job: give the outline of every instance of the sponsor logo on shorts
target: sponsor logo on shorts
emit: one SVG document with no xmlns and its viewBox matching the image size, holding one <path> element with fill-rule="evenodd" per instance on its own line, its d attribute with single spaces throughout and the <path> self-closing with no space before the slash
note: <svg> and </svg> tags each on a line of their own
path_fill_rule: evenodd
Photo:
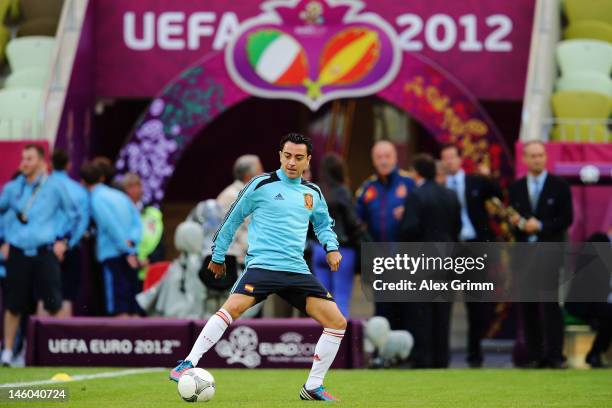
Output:
<svg viewBox="0 0 612 408">
<path fill-rule="evenodd" d="M 312 210 L 313 206 L 313 195 L 308 193 L 305 193 L 304 196 L 304 204 L 306 209 L 311 210 Z"/>
<path fill-rule="evenodd" d="M 254 289 L 254 286 L 249 284 L 246 284 L 244 287 L 246 291 L 251 292 L 249 293 L 253 293 Z"/>
<path fill-rule="evenodd" d="M 327 292 L 326 297 L 328 298 L 332 298 L 332 296 L 330 292 Z"/>
</svg>

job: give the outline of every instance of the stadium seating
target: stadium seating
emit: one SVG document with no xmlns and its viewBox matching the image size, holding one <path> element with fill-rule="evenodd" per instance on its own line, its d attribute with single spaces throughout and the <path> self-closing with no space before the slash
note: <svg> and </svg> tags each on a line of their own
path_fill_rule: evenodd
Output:
<svg viewBox="0 0 612 408">
<path fill-rule="evenodd" d="M 11 7 L 11 0 L 0 0 L 0 23 L 4 22 L 8 14 Z"/>
<path fill-rule="evenodd" d="M 612 23 L 612 1 L 608 0 L 564 0 L 564 8 L 569 21 L 571 24 L 584 21 L 600 21 L 608 24 Z"/>
<path fill-rule="evenodd" d="M 10 38 L 10 31 L 3 25 L 10 11 L 11 7 L 11 0 L 0 0 L 0 66 L 4 62 L 5 56 L 5 48 Z"/>
<path fill-rule="evenodd" d="M 38 139 L 40 132 L 38 121 L 38 116 L 42 95 L 42 91 L 38 89 L 19 88 L 21 89 L 6 89 L 0 90 L 0 139 L 6 140 L 25 139 Z"/>
<path fill-rule="evenodd" d="M 612 43 L 612 24 L 605 23 L 600 21 L 581 21 L 579 22 L 573 23 L 568 26 L 564 33 L 564 37 L 567 39 L 595 39 Z"/>
<path fill-rule="evenodd" d="M 567 76 L 586 71 L 593 71 L 609 77 L 612 67 L 612 45 L 606 42 L 595 40 L 580 40 L 568 40 L 560 42 L 557 48 L 557 59 L 563 76 Z"/>
<path fill-rule="evenodd" d="M 19 1 L 21 0 L 10 0 L 11 6 L 9 14 L 11 19 L 15 20 L 18 19 L 18 18 L 20 14 L 19 5 Z"/>
<path fill-rule="evenodd" d="M 588 72 L 580 72 L 569 75 L 563 75 L 557 82 L 557 91 L 585 91 L 605 94 L 612 97 L 612 80 L 609 76 L 587 71 Z"/>
<path fill-rule="evenodd" d="M 41 18 L 48 18 L 55 21 L 59 21 L 63 3 L 63 0 L 46 0 L 42 1 L 38 0 L 20 0 L 21 9 L 24 20 L 28 21 Z"/>
<path fill-rule="evenodd" d="M 6 55 L 6 46 L 9 41 L 10 37 L 10 32 L 7 28 L 0 24 L 0 66 L 2 65 L 5 59 Z"/>
<path fill-rule="evenodd" d="M 6 89 L 23 88 L 36 88 L 41 89 L 44 87 L 48 77 L 48 72 L 46 69 L 38 68 L 26 68 L 13 73 L 7 77 L 4 85 Z"/>
<path fill-rule="evenodd" d="M 601 93 L 572 91 L 558 91 L 552 97 L 552 103 L 553 111 L 560 123 L 553 130 L 551 140 L 557 140 L 583 142 L 602 142 L 607 140 L 607 129 L 605 123 L 611 112 L 611 108 L 610 97 Z"/>
<path fill-rule="evenodd" d="M 48 18 L 39 18 L 33 20 L 27 21 L 20 26 L 17 30 L 17 37 L 36 36 L 45 36 L 54 37 L 56 34 L 58 24 L 57 20 L 55 20 Z"/>
<path fill-rule="evenodd" d="M 26 68 L 49 67 L 55 45 L 55 41 L 54 37 L 36 36 L 17 38 L 10 41 L 7 46 L 7 55 L 10 67 L 13 72 Z"/>
</svg>

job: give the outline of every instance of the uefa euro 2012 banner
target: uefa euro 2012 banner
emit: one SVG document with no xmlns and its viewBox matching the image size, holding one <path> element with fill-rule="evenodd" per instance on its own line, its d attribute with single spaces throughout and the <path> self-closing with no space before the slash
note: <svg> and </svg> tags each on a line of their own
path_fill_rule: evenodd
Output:
<svg viewBox="0 0 612 408">
<path fill-rule="evenodd" d="M 158 0 L 154 1 L 130 0 L 107 0 L 92 3 L 94 18 L 88 19 L 95 36 L 95 61 L 96 93 L 98 97 L 150 97 L 156 95 L 166 84 L 199 59 L 209 54 L 224 52 L 236 37 L 254 25 L 268 22 L 268 29 L 282 22 L 282 31 L 266 30 L 248 53 L 248 59 L 237 64 L 251 64 L 257 70 L 270 64 L 288 68 L 280 72 L 267 72 L 259 78 L 272 84 L 311 81 L 309 92 L 315 94 L 320 86 L 351 81 L 367 72 L 377 57 L 389 53 L 391 48 L 398 53 L 421 54 L 449 72 L 478 98 L 488 100 L 520 100 L 523 96 L 535 2 L 531 0 L 500 1 L 496 0 L 451 1 L 445 0 L 411 1 L 383 0 L 206 0 Z M 343 51 L 352 56 L 359 55 L 352 64 L 344 64 L 348 71 L 342 72 L 332 69 L 334 57 L 340 58 Z M 327 34 L 317 36 L 317 29 L 326 28 Z"/>
<path fill-rule="evenodd" d="M 457 300 L 478 302 L 612 302 L 612 247 L 609 243 L 589 242 L 579 244 L 555 242 L 505 243 L 366 243 L 362 244 L 361 269 L 363 291 L 370 300 L 390 302 L 451 302 Z"/>
<path fill-rule="evenodd" d="M 177 360 L 185 358 L 200 333 L 205 322 L 192 320 L 149 318 L 136 319 L 96 318 L 76 317 L 71 319 L 31 318 L 28 334 L 26 365 L 53 366 L 109 366 L 166 367 L 174 366 Z M 321 326 L 311 319 L 241 319 L 234 322 L 214 348 L 206 354 L 206 368 L 310 368 L 315 347 L 321 332 Z M 354 368 L 362 366 L 362 326 L 360 321 L 350 320 L 346 340 L 342 344 L 334 363 L 334 368 Z"/>
</svg>

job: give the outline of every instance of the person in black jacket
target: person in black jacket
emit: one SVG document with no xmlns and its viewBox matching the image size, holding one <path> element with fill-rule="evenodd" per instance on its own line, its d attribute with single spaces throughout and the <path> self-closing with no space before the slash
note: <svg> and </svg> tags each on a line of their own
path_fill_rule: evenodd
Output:
<svg viewBox="0 0 612 408">
<path fill-rule="evenodd" d="M 358 265 L 357 250 L 362 240 L 366 239 L 366 228 L 357 216 L 352 200 L 352 196 L 346 184 L 346 166 L 344 160 L 338 155 L 334 153 L 327 153 L 321 160 L 319 172 L 319 185 L 327 203 L 330 215 L 336 221 L 333 229 L 336 234 L 343 257 L 342 262 L 338 270 L 334 272 L 330 271 L 326 259 L 326 253 L 323 247 L 317 242 L 313 242 L 312 249 L 312 263 L 313 271 L 319 280 L 331 293 L 344 316 L 349 316 L 350 303 L 356 266 Z"/>
<path fill-rule="evenodd" d="M 528 169 L 528 175 L 516 181 L 509 187 L 510 205 L 519 213 L 510 220 L 515 227 L 516 242 L 562 242 L 566 240 L 567 231 L 573 220 L 572 198 L 570 187 L 565 180 L 546 171 L 546 152 L 544 144 L 538 141 L 532 141 L 523 145 L 523 159 Z M 522 303 L 522 312 L 526 344 L 528 351 L 529 366 L 540 367 L 560 368 L 564 366 L 564 358 L 562 353 L 564 332 L 562 312 L 558 302 Z M 552 290 L 558 288 L 559 272 L 561 265 L 561 259 L 552 259 L 544 253 L 536 260 L 536 267 L 532 268 L 533 273 L 538 273 Z"/>
<path fill-rule="evenodd" d="M 610 248 L 612 241 L 612 226 L 608 233 L 600 232 L 592 234 L 584 245 L 582 253 L 578 256 L 574 278 L 571 282 L 569 292 L 564 307 L 569 313 L 586 321 L 596 333 L 591 347 L 584 360 L 593 368 L 601 368 L 606 367 L 602 359 L 601 355 L 607 351 L 612 343 L 612 286 L 611 273 L 602 253 L 598 256 L 594 256 L 597 252 L 595 245 L 601 248 L 605 245 L 591 243 L 603 243 Z M 583 301 L 584 299 L 593 300 L 588 302 Z"/>
<path fill-rule="evenodd" d="M 486 201 L 494 197 L 502 198 L 502 192 L 498 184 L 491 179 L 482 175 L 472 174 L 466 174 L 462 167 L 462 161 L 459 149 L 455 144 L 449 144 L 442 147 L 440 153 L 441 162 L 446 174 L 445 185 L 456 193 L 461 205 L 461 215 L 462 225 L 459 237 L 461 242 L 493 242 L 497 239 L 490 227 L 489 216 L 485 206 Z M 483 357 L 480 343 L 485 333 L 488 320 L 489 305 L 478 302 L 465 302 L 468 321 L 468 347 L 467 362 L 472 367 L 482 367 Z"/>
<path fill-rule="evenodd" d="M 457 242 L 461 228 L 460 204 L 455 193 L 435 182 L 436 171 L 435 162 L 431 156 L 423 154 L 415 157 L 413 164 L 416 175 L 417 188 L 406 198 L 404 214 L 401 227 L 401 240 L 409 242 Z M 451 303 L 445 302 L 420 303 L 416 302 L 403 305 L 410 310 L 409 316 L 408 329 L 413 335 L 415 343 L 410 357 L 414 368 L 443 368 L 448 366 L 449 360 L 449 336 Z"/>
<path fill-rule="evenodd" d="M 460 234 L 460 240 L 466 242 L 493 242 L 497 239 L 489 224 L 489 215 L 485 206 L 486 201 L 494 197 L 502 198 L 502 192 L 498 184 L 488 177 L 477 174 L 466 174 L 462 167 L 462 161 L 459 149 L 456 145 L 450 144 L 442 147 L 440 154 L 442 165 L 446 173 L 445 183 L 447 187 L 457 193 L 461 206 L 462 228 Z"/>
</svg>

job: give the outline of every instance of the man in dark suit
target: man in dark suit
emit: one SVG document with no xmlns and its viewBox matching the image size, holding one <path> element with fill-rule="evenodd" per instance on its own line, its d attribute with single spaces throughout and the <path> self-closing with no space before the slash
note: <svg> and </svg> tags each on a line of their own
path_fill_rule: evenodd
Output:
<svg viewBox="0 0 612 408">
<path fill-rule="evenodd" d="M 489 224 L 489 215 L 485 206 L 486 201 L 494 197 L 502 198 L 502 192 L 499 186 L 491 179 L 482 175 L 472 174 L 466 174 L 462 167 L 462 160 L 459 149 L 455 144 L 443 145 L 440 154 L 441 162 L 446 174 L 445 183 L 448 188 L 455 191 L 461 205 L 461 217 L 462 225 L 459 239 L 463 242 L 493 242 L 496 237 Z M 488 319 L 489 305 L 477 302 L 465 302 L 468 321 L 468 347 L 467 362 L 472 367 L 481 367 L 483 360 L 481 341 L 484 336 Z"/>
<path fill-rule="evenodd" d="M 603 249 L 604 245 L 609 247 L 612 242 L 612 225 L 607 234 L 602 232 L 594 233 L 589 237 L 576 261 L 574 278 L 571 282 L 569 292 L 564 305 L 565 310 L 588 323 L 596 334 L 590 349 L 584 360 L 593 368 L 602 368 L 606 367 L 601 355 L 607 351 L 612 343 L 612 286 L 611 273 L 605 260 L 603 251 L 597 256 L 592 256 L 597 252 L 596 247 Z M 584 299 L 594 300 L 589 302 L 582 301 Z"/>
<path fill-rule="evenodd" d="M 435 182 L 436 168 L 433 158 L 428 155 L 417 155 L 412 163 L 416 174 L 415 179 L 418 187 L 406 199 L 400 235 L 402 241 L 423 242 L 453 242 L 457 241 L 461 228 L 460 204 L 455 194 L 451 191 Z M 451 303 L 445 302 L 431 302 L 429 303 L 408 303 L 404 305 L 409 311 L 409 329 L 415 340 L 411 358 L 414 368 L 443 368 L 448 366 L 449 360 L 449 336 Z"/>
<path fill-rule="evenodd" d="M 523 159 L 528 169 L 528 174 L 511 185 L 509 189 L 511 206 L 519 213 L 511 221 L 515 228 L 515 237 L 518 242 L 561 242 L 566 240 L 566 233 L 573 220 L 572 197 L 569 185 L 565 180 L 546 171 L 546 154 L 545 145 L 537 140 L 523 145 Z M 524 331 L 530 366 L 560 368 L 564 366 L 564 358 L 562 353 L 564 329 L 562 312 L 558 302 L 522 303 Z M 543 276 L 549 289 L 558 289 L 559 269 L 561 260 L 551 259 L 543 253 L 541 259 L 537 258 L 537 267 L 531 269 Z"/>
</svg>

